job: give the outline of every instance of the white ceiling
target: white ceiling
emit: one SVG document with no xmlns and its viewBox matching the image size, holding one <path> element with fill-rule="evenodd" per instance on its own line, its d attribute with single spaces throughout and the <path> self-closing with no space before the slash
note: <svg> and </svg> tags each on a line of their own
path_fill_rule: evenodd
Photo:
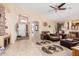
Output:
<svg viewBox="0 0 79 59">
<path fill-rule="evenodd" d="M 41 14 L 46 16 L 48 19 L 55 20 L 59 20 L 68 19 L 75 18 L 79 18 L 79 3 L 67 3 L 63 6 L 67 8 L 67 10 L 59 11 L 55 13 L 54 10 L 48 6 L 52 5 L 53 6 L 61 4 L 59 3 L 18 3 L 20 4 L 15 4 L 25 9 L 31 10 L 35 12 L 41 13 Z M 48 12 L 51 10 L 53 10 L 52 12 Z M 70 8 L 70 9 L 69 10 L 69 8 Z"/>
</svg>

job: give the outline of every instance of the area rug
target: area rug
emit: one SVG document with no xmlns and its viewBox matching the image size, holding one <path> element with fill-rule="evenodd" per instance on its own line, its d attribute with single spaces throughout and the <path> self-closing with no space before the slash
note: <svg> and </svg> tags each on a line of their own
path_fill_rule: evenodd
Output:
<svg viewBox="0 0 79 59">
<path fill-rule="evenodd" d="M 47 54 L 52 54 L 57 53 L 63 51 L 63 47 L 59 45 L 54 44 L 52 45 L 53 42 L 48 40 L 43 40 L 45 41 L 37 42 L 35 43 L 38 45 L 39 45 L 42 51 Z"/>
<path fill-rule="evenodd" d="M 48 54 L 59 53 L 57 52 L 63 51 L 63 48 L 61 46 L 55 45 L 51 45 L 53 46 L 44 46 L 42 47 L 42 51 Z"/>
<path fill-rule="evenodd" d="M 36 44 L 41 46 L 42 45 L 51 44 L 51 41 L 47 40 L 43 40 L 40 42 L 36 42 Z"/>
</svg>

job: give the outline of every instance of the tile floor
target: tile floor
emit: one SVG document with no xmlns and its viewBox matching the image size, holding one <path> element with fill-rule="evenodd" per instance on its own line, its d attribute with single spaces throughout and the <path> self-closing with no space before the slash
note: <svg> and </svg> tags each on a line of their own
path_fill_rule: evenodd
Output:
<svg viewBox="0 0 79 59">
<path fill-rule="evenodd" d="M 2 55 L 3 56 L 31 56 L 38 55 L 36 56 L 40 55 L 41 55 L 41 54 L 36 47 L 37 46 L 34 46 L 33 42 L 30 40 L 24 39 L 26 40 L 20 40 L 15 42 L 15 44 L 9 46 Z"/>
<path fill-rule="evenodd" d="M 15 44 L 10 45 L 4 52 L 2 55 L 3 56 L 68 56 L 69 55 L 70 57 L 71 53 L 71 50 L 68 49 L 64 47 L 63 46 L 64 50 L 64 51 L 50 55 L 47 54 L 42 51 L 38 45 L 36 45 L 36 41 L 40 41 L 36 39 L 35 40 L 23 39 L 24 40 L 19 40 L 15 42 Z M 53 44 L 58 44 L 59 46 L 59 42 L 53 42 Z"/>
</svg>

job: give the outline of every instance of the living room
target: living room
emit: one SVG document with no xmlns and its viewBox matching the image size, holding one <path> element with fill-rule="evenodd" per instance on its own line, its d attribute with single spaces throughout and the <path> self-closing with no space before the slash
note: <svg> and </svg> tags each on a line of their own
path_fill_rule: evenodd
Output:
<svg viewBox="0 0 79 59">
<path fill-rule="evenodd" d="M 0 26 L 3 29 L 1 30 L 0 31 L 0 45 L 1 55 L 9 55 L 9 56 L 13 55 L 17 56 L 15 55 L 30 55 L 30 56 L 34 55 L 51 56 L 49 55 L 54 56 L 75 56 L 75 55 L 79 56 L 78 50 L 75 50 L 79 48 L 78 45 L 79 47 L 79 20 L 78 13 L 79 15 L 78 11 L 79 13 L 78 6 L 79 4 L 77 3 L 70 3 L 72 4 L 64 3 L 38 3 L 40 4 L 36 3 L 22 3 L 24 4 L 20 3 L 21 4 L 15 3 L 10 3 L 12 4 L 8 3 L 2 3 L 4 4 L 0 4 L 0 11 L 1 25 L 3 22 L 3 26 L 2 27 Z M 60 7 L 55 7 L 58 6 Z M 18 47 L 19 49 L 16 48 Z M 5 21 L 5 25 L 4 23 Z M 5 30 L 4 28 L 5 26 Z M 37 52 L 34 52 L 35 51 Z"/>
</svg>

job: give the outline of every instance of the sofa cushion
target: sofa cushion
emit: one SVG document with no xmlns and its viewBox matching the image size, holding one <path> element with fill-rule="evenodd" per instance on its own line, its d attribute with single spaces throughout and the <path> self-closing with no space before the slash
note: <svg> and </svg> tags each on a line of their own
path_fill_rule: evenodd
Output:
<svg viewBox="0 0 79 59">
<path fill-rule="evenodd" d="M 65 40 L 72 41 L 74 40 L 72 38 L 68 38 Z"/>
</svg>

